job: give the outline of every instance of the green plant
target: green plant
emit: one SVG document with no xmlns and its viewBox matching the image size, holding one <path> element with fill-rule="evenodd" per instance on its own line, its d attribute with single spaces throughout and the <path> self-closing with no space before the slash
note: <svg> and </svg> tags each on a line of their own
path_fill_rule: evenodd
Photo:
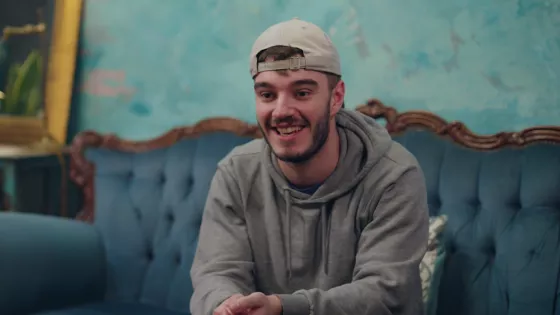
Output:
<svg viewBox="0 0 560 315">
<path fill-rule="evenodd" d="M 37 116 L 41 110 L 42 104 L 43 59 L 41 54 L 36 50 L 31 52 L 22 64 L 12 64 L 8 70 L 7 81 L 4 99 L 0 108 L 0 114 L 23 116 Z"/>
</svg>

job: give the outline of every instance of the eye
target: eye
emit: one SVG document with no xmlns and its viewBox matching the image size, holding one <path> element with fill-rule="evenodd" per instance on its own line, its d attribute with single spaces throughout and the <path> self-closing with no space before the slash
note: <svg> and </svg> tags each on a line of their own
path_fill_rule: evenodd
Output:
<svg viewBox="0 0 560 315">
<path fill-rule="evenodd" d="M 297 92 L 296 90 L 296 94 L 295 92 L 297 98 L 306 98 L 310 96 L 311 94 L 312 93 L 308 90 L 298 90 Z"/>
<path fill-rule="evenodd" d="M 264 100 L 272 100 L 274 98 L 274 94 L 272 92 L 264 91 L 259 93 L 258 92 L 259 97 Z"/>
</svg>

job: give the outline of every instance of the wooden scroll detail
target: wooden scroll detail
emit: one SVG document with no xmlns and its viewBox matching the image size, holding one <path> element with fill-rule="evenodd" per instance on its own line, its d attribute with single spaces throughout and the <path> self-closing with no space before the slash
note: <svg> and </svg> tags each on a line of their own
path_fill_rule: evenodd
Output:
<svg viewBox="0 0 560 315">
<path fill-rule="evenodd" d="M 359 106 L 356 110 L 366 115 L 379 119 L 386 119 L 386 129 L 392 134 L 399 134 L 412 128 L 426 129 L 444 137 L 448 137 L 453 141 L 465 147 L 477 150 L 496 150 L 507 146 L 520 147 L 539 142 L 560 143 L 560 126 L 540 126 L 528 128 L 517 132 L 501 132 L 490 135 L 480 135 L 473 132 L 468 128 L 462 122 L 456 121 L 449 122 L 436 114 L 426 111 L 410 111 L 399 113 L 392 107 L 387 106 L 377 99 L 371 99 L 364 105 Z"/>
</svg>

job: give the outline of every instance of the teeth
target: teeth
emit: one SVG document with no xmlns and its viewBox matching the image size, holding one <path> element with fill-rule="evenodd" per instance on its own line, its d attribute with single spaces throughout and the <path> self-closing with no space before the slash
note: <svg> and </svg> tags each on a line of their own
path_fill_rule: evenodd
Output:
<svg viewBox="0 0 560 315">
<path fill-rule="evenodd" d="M 298 126 L 296 127 L 278 128 L 277 129 L 280 134 L 289 134 L 300 131 L 303 128 Z"/>
</svg>

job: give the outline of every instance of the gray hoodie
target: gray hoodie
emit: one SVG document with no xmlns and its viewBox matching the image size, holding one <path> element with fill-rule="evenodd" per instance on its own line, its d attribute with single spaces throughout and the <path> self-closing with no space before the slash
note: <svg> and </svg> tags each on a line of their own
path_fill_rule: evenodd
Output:
<svg viewBox="0 0 560 315">
<path fill-rule="evenodd" d="M 237 292 L 245 295 L 255 292 L 277 295 L 281 298 L 284 315 L 330 314 L 365 315 L 381 315 L 388 314 L 417 315 L 423 312 L 419 264 L 426 250 L 428 235 L 428 209 L 424 177 L 415 158 L 399 144 L 392 141 L 386 130 L 371 118 L 354 111 L 342 109 L 336 116 L 337 129 L 340 136 L 340 157 L 337 167 L 325 182 L 310 196 L 292 189 L 280 170 L 269 146 L 262 140 L 255 140 L 236 148 L 220 162 L 212 182 L 203 216 L 198 245 L 191 272 L 194 290 L 191 300 L 192 315 L 209 315 L 223 301 Z"/>
</svg>

